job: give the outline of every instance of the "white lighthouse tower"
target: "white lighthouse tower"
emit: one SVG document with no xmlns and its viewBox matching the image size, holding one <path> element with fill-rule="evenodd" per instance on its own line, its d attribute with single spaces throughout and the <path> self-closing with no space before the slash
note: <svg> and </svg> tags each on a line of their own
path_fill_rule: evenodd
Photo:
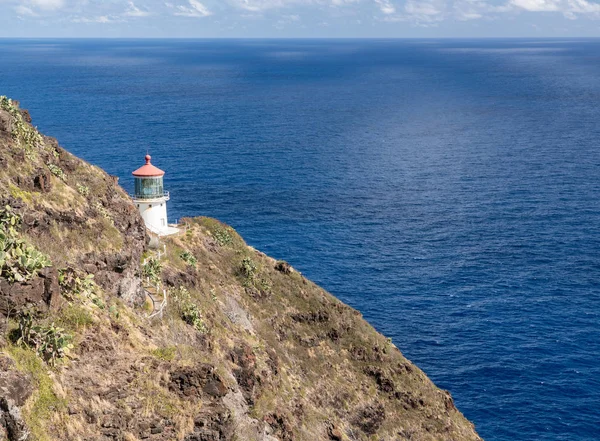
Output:
<svg viewBox="0 0 600 441">
<path fill-rule="evenodd" d="M 132 173 L 134 177 L 135 185 L 135 191 L 132 197 L 149 231 L 160 236 L 172 234 L 178 231 L 176 228 L 169 227 L 168 223 L 166 202 L 169 200 L 169 192 L 165 192 L 163 186 L 163 177 L 165 172 L 151 164 L 151 156 L 146 154 L 145 159 L 146 163 L 141 167 Z"/>
</svg>

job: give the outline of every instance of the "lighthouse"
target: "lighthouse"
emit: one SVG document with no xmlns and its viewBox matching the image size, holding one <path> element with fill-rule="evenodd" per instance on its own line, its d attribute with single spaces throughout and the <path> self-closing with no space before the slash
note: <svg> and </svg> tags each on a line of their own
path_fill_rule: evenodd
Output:
<svg viewBox="0 0 600 441">
<path fill-rule="evenodd" d="M 134 177 L 135 187 L 135 191 L 132 198 L 138 209 L 149 231 L 160 236 L 172 234 L 178 231 L 176 228 L 169 227 L 168 223 L 166 202 L 169 200 L 169 192 L 165 192 L 163 186 L 163 179 L 165 172 L 151 164 L 151 155 L 145 155 L 145 165 L 144 165 L 132 173 Z"/>
</svg>

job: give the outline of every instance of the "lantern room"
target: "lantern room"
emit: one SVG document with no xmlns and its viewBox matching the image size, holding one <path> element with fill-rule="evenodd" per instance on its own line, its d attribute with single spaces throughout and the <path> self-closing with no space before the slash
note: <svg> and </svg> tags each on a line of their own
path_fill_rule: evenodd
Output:
<svg viewBox="0 0 600 441">
<path fill-rule="evenodd" d="M 135 187 L 134 197 L 137 199 L 153 199 L 165 197 L 163 186 L 163 177 L 165 172 L 151 164 L 151 156 L 146 154 L 145 158 L 146 164 L 133 172 Z"/>
</svg>

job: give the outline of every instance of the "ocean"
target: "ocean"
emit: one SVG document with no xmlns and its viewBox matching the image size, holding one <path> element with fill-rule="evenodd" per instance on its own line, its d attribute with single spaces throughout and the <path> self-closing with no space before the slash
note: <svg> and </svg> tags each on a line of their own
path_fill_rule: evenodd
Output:
<svg viewBox="0 0 600 441">
<path fill-rule="evenodd" d="M 132 190 L 131 172 L 142 164 L 148 150 L 155 165 L 166 171 L 165 187 L 170 193 L 169 220 L 198 215 L 213 216 L 233 226 L 255 248 L 291 263 L 295 268 L 362 313 L 369 322 L 389 338 L 439 386 L 452 392 L 458 407 L 487 441 L 592 441 L 600 438 L 600 40 L 515 39 L 507 40 L 0 40 L 0 93 L 20 100 L 42 132 L 58 138 L 65 148 L 119 177 L 124 188 Z"/>
</svg>

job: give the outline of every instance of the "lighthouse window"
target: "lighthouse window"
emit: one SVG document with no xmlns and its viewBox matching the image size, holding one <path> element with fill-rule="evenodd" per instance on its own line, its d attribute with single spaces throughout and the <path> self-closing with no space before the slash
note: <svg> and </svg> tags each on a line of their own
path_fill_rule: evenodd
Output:
<svg viewBox="0 0 600 441">
<path fill-rule="evenodd" d="M 135 194 L 137 198 L 145 198 L 149 199 L 158 197 L 162 197 L 163 193 L 163 177 L 135 177 Z"/>
<path fill-rule="evenodd" d="M 161 220 L 161 225 L 164 226 L 165 226 L 165 220 L 163 217 Z"/>
<path fill-rule="evenodd" d="M 163 205 L 161 202 L 160 206 L 162 207 Z"/>
</svg>

